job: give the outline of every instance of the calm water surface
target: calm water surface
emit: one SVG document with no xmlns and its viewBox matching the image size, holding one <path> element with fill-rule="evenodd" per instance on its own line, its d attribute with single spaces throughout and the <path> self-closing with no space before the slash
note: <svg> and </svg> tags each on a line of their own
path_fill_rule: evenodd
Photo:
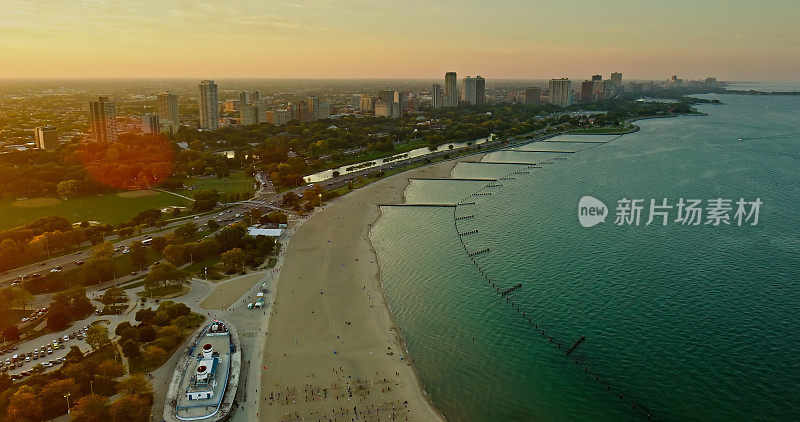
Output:
<svg viewBox="0 0 800 422">
<path fill-rule="evenodd" d="M 800 344 L 800 172 L 800 97 L 713 96 L 725 104 L 699 106 L 708 116 L 639 121 L 642 131 L 619 137 L 585 137 L 589 140 L 613 140 L 605 144 L 566 144 L 557 151 L 584 149 L 540 168 L 527 170 L 523 164 L 458 164 L 452 174 L 459 178 L 498 178 L 517 172 L 511 179 L 490 183 L 425 181 L 413 182 L 405 192 L 409 203 L 454 203 L 465 197 L 476 204 L 453 207 L 386 207 L 371 234 L 379 256 L 387 297 L 434 404 L 452 421 L 541 420 L 645 420 L 648 412 L 656 420 L 767 420 L 800 418 L 800 365 L 796 365 Z M 615 226 L 612 219 L 588 230 L 577 223 L 577 201 L 584 195 L 595 196 L 612 209 L 620 198 L 668 198 L 672 204 L 679 198 L 760 198 L 763 202 L 758 226 L 644 226 L 646 211 L 640 226 Z M 536 162 L 559 154 L 502 151 L 487 155 L 482 161 Z M 486 282 L 486 276 L 502 291 L 522 282 L 523 286 L 508 295 L 513 307 Z M 546 338 L 532 328 L 516 307 L 547 331 Z M 564 350 L 583 335 L 585 339 L 567 359 Z M 528 145 L 525 149 L 554 149 L 554 142 L 542 146 Z M 491 249 L 472 260 L 466 253 Z M 479 231 L 460 238 L 458 233 Z M 469 196 L 476 191 L 492 195 Z M 574 142 L 575 136 L 558 139 Z"/>
</svg>

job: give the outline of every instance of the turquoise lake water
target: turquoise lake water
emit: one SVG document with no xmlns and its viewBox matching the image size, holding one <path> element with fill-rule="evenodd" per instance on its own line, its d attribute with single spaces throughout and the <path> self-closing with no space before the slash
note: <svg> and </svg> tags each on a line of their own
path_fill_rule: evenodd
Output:
<svg viewBox="0 0 800 422">
<path fill-rule="evenodd" d="M 452 421 L 609 420 L 675 420 L 783 420 L 800 418 L 800 326 L 800 97 L 714 95 L 724 103 L 697 107 L 709 116 L 643 120 L 639 132 L 622 136 L 571 136 L 554 139 L 579 143 L 539 143 L 513 149 L 579 151 L 571 154 L 543 153 L 502 151 L 489 154 L 480 161 L 525 163 L 552 160 L 535 168 L 525 164 L 464 163 L 454 167 L 454 178 L 507 178 L 493 182 L 415 180 L 406 191 L 407 203 L 464 203 L 456 207 L 386 207 L 370 235 L 378 253 L 387 298 L 434 404 Z M 675 222 L 645 226 L 650 200 L 667 198 L 672 206 L 681 198 L 717 198 L 763 200 L 757 226 L 683 226 Z M 597 226 L 585 229 L 578 224 L 577 202 L 587 194 L 607 204 L 612 216 Z M 615 226 L 614 209 L 621 198 L 646 199 L 640 226 Z M 566 352 L 582 335 L 586 337 L 568 357 Z M 519 284 L 523 286 L 503 296 L 499 293 Z M 488 248 L 489 252 L 468 256 Z"/>
</svg>

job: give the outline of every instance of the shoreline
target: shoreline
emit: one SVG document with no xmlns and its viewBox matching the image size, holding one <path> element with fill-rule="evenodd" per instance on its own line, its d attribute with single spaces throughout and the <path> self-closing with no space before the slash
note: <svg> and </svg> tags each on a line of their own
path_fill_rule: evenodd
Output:
<svg viewBox="0 0 800 422">
<path fill-rule="evenodd" d="M 405 355 L 411 357 L 409 366 L 415 377 L 419 390 L 425 398 L 430 408 L 439 415 L 441 421 L 447 421 L 442 413 L 436 406 L 427 390 L 406 342 L 402 333 L 402 329 L 397 323 L 391 306 L 386 296 L 385 288 L 382 279 L 380 261 L 376 250 L 372 241 L 372 229 L 377 222 L 384 216 L 380 205 L 378 205 L 378 215 L 371 225 L 369 235 L 367 238 L 371 249 L 377 264 L 376 278 L 379 285 L 384 305 L 389 315 L 398 340 Z M 449 178 L 453 170 L 462 157 L 459 158 L 431 164 L 423 167 L 430 167 L 447 164 L 450 164 L 447 173 Z M 403 190 L 402 203 L 406 203 L 406 193 L 411 183 L 411 177 L 406 178 L 406 185 Z M 477 154 L 482 158 L 485 154 Z M 472 156 L 472 153 L 466 156 Z"/>
<path fill-rule="evenodd" d="M 303 222 L 288 244 L 272 311 L 262 364 L 259 419 L 280 420 L 320 419 L 330 417 L 373 416 L 362 409 L 365 403 L 370 412 L 392 413 L 395 419 L 444 421 L 444 417 L 434 406 L 418 372 L 385 295 L 378 258 L 370 237 L 371 229 L 382 215 L 379 203 L 404 203 L 404 193 L 410 178 L 434 174 L 448 177 L 457 162 L 471 159 L 486 152 L 477 152 L 414 168 L 376 181 L 329 202 Z M 329 396 L 346 387 L 364 395 L 336 396 L 336 402 Z M 350 337 L 353 326 L 359 326 L 356 337 Z M 371 387 L 354 386 L 359 382 Z M 326 395 L 319 393 L 327 387 Z"/>
</svg>

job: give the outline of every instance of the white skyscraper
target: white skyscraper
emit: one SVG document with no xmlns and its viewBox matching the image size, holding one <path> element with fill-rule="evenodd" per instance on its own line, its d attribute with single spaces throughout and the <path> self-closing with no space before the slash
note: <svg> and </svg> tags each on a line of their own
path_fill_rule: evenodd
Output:
<svg viewBox="0 0 800 422">
<path fill-rule="evenodd" d="M 115 104 L 109 101 L 108 97 L 100 96 L 97 101 L 90 101 L 90 118 L 92 137 L 94 141 L 113 142 L 117 142 L 117 125 L 115 111 Z"/>
<path fill-rule="evenodd" d="M 551 79 L 549 83 L 549 103 L 563 107 L 565 107 L 572 105 L 572 92 L 571 81 L 567 78 L 563 78 L 559 79 Z"/>
<path fill-rule="evenodd" d="M 456 72 L 447 72 L 445 76 L 444 98 L 443 105 L 445 107 L 453 107 L 458 106 L 459 101 L 458 99 L 457 76 Z"/>
<path fill-rule="evenodd" d="M 433 84 L 431 92 L 431 104 L 433 108 L 441 108 L 443 105 L 443 97 L 442 86 L 439 84 Z"/>
<path fill-rule="evenodd" d="M 219 115 L 218 94 L 217 85 L 211 80 L 203 80 L 198 86 L 200 96 L 199 97 L 200 125 L 200 129 L 214 130 L 219 128 Z"/>
</svg>

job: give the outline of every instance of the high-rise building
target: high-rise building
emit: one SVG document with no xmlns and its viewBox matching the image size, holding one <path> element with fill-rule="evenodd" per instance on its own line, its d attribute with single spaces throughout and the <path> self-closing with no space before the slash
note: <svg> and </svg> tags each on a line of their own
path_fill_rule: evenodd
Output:
<svg viewBox="0 0 800 422">
<path fill-rule="evenodd" d="M 433 108 L 441 108 L 443 105 L 443 98 L 442 85 L 438 84 L 433 84 L 431 92 L 431 103 Z"/>
<path fill-rule="evenodd" d="M 593 101 L 594 81 L 586 80 L 581 83 L 580 100 L 582 102 L 589 102 Z"/>
<path fill-rule="evenodd" d="M 593 81 L 592 101 L 599 101 L 611 97 L 612 85 L 610 81 Z"/>
<path fill-rule="evenodd" d="M 475 83 L 476 87 L 475 92 L 475 100 L 476 100 L 475 104 L 481 105 L 486 103 L 485 84 L 485 79 L 478 74 L 475 79 Z"/>
<path fill-rule="evenodd" d="M 158 109 L 158 114 L 160 123 L 169 133 L 174 134 L 179 127 L 180 123 L 178 100 L 178 95 L 165 92 L 157 95 Z"/>
<path fill-rule="evenodd" d="M 352 108 L 356 108 L 360 109 L 360 103 L 362 96 L 362 94 L 352 94 L 351 97 L 350 105 Z"/>
<path fill-rule="evenodd" d="M 290 112 L 290 120 L 301 120 L 300 115 L 300 109 L 297 104 L 291 103 L 293 102 L 288 102 L 287 105 L 286 109 Z"/>
<path fill-rule="evenodd" d="M 359 108 L 361 112 L 373 112 L 374 110 L 375 103 L 374 98 L 366 94 L 365 94 L 361 96 Z"/>
<path fill-rule="evenodd" d="M 224 103 L 224 111 L 229 112 L 233 112 L 241 110 L 242 103 L 240 99 L 227 99 Z"/>
<path fill-rule="evenodd" d="M 326 119 L 330 118 L 331 110 L 331 106 L 330 102 L 326 101 L 321 101 L 319 104 L 319 110 L 317 115 L 317 119 Z"/>
<path fill-rule="evenodd" d="M 259 120 L 256 106 L 249 104 L 245 104 L 241 106 L 240 115 L 240 125 L 245 126 L 253 125 L 259 123 Z"/>
<path fill-rule="evenodd" d="M 157 95 L 158 105 L 158 112 L 159 118 L 169 120 L 175 124 L 179 124 L 179 115 L 178 96 L 171 93 L 164 92 Z"/>
<path fill-rule="evenodd" d="M 480 76 L 473 78 L 468 76 L 463 80 L 462 99 L 467 105 L 485 104 L 485 79 Z"/>
<path fill-rule="evenodd" d="M 160 133 L 160 122 L 159 115 L 155 113 L 148 113 L 142 116 L 142 132 L 148 134 L 156 134 Z"/>
<path fill-rule="evenodd" d="M 385 89 L 383 90 L 379 90 L 378 93 L 378 97 L 380 101 L 389 102 L 393 102 L 394 100 L 394 91 L 392 90 Z"/>
<path fill-rule="evenodd" d="M 622 83 L 622 73 L 618 72 L 612 72 L 610 78 L 611 82 L 614 84 L 615 88 L 620 88 L 623 86 Z"/>
<path fill-rule="evenodd" d="M 397 118 L 401 116 L 400 105 L 396 102 L 387 102 L 378 100 L 375 104 L 375 115 L 378 116 Z"/>
<path fill-rule="evenodd" d="M 567 78 L 561 78 L 559 79 L 551 79 L 549 83 L 549 103 L 563 107 L 571 106 L 572 102 L 572 92 L 571 81 Z"/>
<path fill-rule="evenodd" d="M 304 119 L 310 121 L 314 121 L 319 119 L 319 115 L 320 101 L 317 97 L 308 97 L 306 104 L 306 111 L 304 114 Z"/>
<path fill-rule="evenodd" d="M 602 75 L 593 75 L 591 80 L 594 82 L 595 81 L 602 81 Z"/>
<path fill-rule="evenodd" d="M 56 127 L 51 125 L 44 126 L 35 128 L 35 142 L 36 148 L 46 150 L 54 149 L 57 145 L 58 139 L 56 129 Z"/>
<path fill-rule="evenodd" d="M 462 80 L 461 100 L 466 104 L 471 105 L 475 104 L 476 100 L 476 80 L 468 76 Z"/>
<path fill-rule="evenodd" d="M 200 129 L 214 130 L 219 128 L 219 109 L 217 85 L 211 80 L 202 80 L 198 86 L 200 96 L 199 97 L 200 125 Z"/>
<path fill-rule="evenodd" d="M 322 101 L 315 97 L 309 97 L 305 102 L 305 107 L 303 113 L 302 119 L 308 121 L 314 121 L 322 119 L 326 119 L 330 117 L 330 103 L 326 101 Z"/>
<path fill-rule="evenodd" d="M 92 137 L 94 141 L 107 142 L 117 142 L 117 126 L 114 102 L 109 101 L 108 97 L 100 96 L 97 101 L 92 101 L 89 103 L 90 109 L 90 118 Z"/>
<path fill-rule="evenodd" d="M 251 97 L 249 92 L 248 91 L 244 91 L 240 93 L 240 103 L 241 105 L 250 104 L 251 102 Z"/>
<path fill-rule="evenodd" d="M 443 107 L 453 107 L 458 106 L 458 101 L 457 76 L 456 72 L 447 72 L 445 76 L 444 98 L 443 103 Z"/>
<path fill-rule="evenodd" d="M 290 121 L 292 117 L 290 111 L 285 109 L 281 109 L 277 110 L 270 110 L 266 112 L 266 122 L 278 126 L 284 125 Z"/>
<path fill-rule="evenodd" d="M 399 91 L 394 91 L 393 102 L 398 104 L 398 112 L 400 116 L 402 116 L 403 110 L 407 108 L 408 104 L 408 97 L 407 93 Z"/>
<path fill-rule="evenodd" d="M 251 95 L 251 99 L 253 102 L 257 102 L 262 100 L 262 96 L 260 91 L 258 90 L 254 90 Z"/>
<path fill-rule="evenodd" d="M 539 104 L 541 95 L 540 88 L 536 87 L 529 87 L 525 89 L 524 100 L 524 104 L 529 105 Z"/>
<path fill-rule="evenodd" d="M 713 77 L 709 77 L 704 80 L 704 86 L 707 88 L 715 88 L 718 86 L 717 79 Z"/>
</svg>

